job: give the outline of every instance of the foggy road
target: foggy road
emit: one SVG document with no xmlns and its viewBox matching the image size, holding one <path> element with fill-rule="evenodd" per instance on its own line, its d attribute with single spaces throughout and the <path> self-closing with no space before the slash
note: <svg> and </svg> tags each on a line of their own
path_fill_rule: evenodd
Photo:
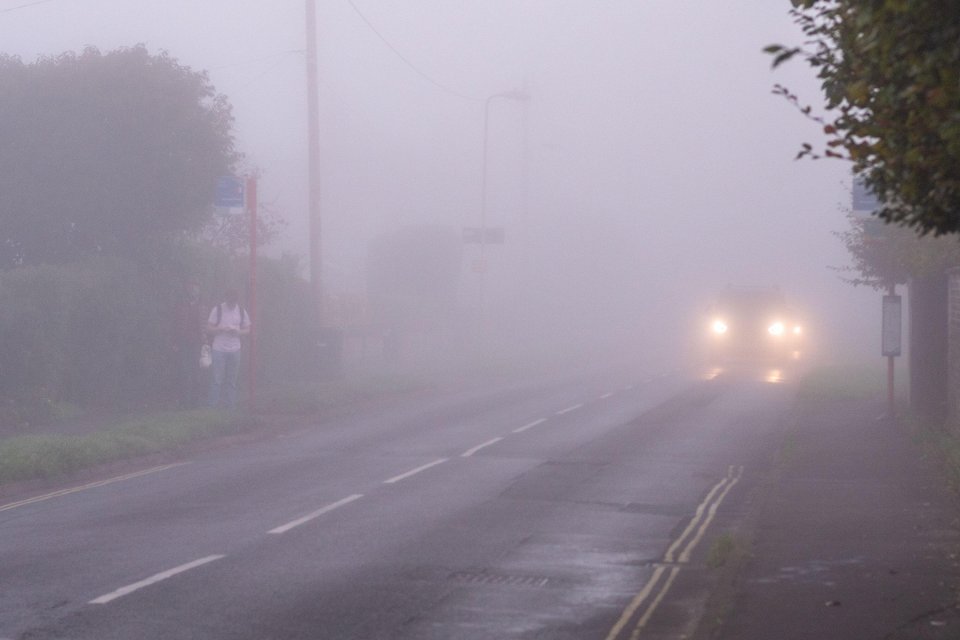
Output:
<svg viewBox="0 0 960 640">
<path fill-rule="evenodd" d="M 717 513 L 733 512 L 776 448 L 793 397 L 789 377 L 756 372 L 707 378 L 679 374 L 595 376 L 492 391 L 421 395 L 255 443 L 240 445 L 67 492 L 0 504 L 0 638 L 277 638 L 607 638 L 664 636 L 695 623 L 698 599 L 695 580 L 680 590 L 685 568 L 707 552 Z"/>
<path fill-rule="evenodd" d="M 872 394 L 881 335 L 893 411 L 902 387 L 913 405 L 926 394 L 931 416 L 960 406 L 953 389 L 958 251 L 952 209 L 937 204 L 933 237 L 914 243 L 915 198 L 956 195 L 957 116 L 956 53 L 935 10 L 904 2 L 852 21 L 855 33 L 876 28 L 907 54 L 855 70 L 818 18 L 803 17 L 835 2 L 559 2 L 548 0 L 381 1 L 0 0 L 0 439 L 0 483 L 20 483 L 0 500 L 0 640 L 277 639 L 634 639 L 687 637 L 722 606 L 724 576 L 705 562 L 724 540 L 733 566 L 747 554 L 763 487 L 797 420 L 796 376 L 788 369 L 695 370 L 690 363 L 770 360 L 820 371 L 810 389 Z M 896 145 L 870 128 L 874 105 L 900 111 L 899 100 L 917 117 L 877 119 Z M 41 496 L 25 492 L 42 478 L 64 478 L 83 476 Z M 931 70 L 887 84 L 914 57 Z M 923 16 L 902 40 L 900 14 Z M 223 403 L 244 415 L 198 410 Z"/>
</svg>

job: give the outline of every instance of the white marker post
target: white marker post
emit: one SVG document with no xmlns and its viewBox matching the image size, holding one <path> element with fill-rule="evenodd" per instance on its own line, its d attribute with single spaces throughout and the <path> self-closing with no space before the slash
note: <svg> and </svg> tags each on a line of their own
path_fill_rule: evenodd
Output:
<svg viewBox="0 0 960 640">
<path fill-rule="evenodd" d="M 894 358 L 901 355 L 902 323 L 902 303 L 901 296 L 895 294 L 895 286 L 891 285 L 888 289 L 889 293 L 883 297 L 882 312 L 882 355 L 888 358 L 887 376 L 888 396 L 888 412 L 890 418 L 895 417 Z"/>
</svg>

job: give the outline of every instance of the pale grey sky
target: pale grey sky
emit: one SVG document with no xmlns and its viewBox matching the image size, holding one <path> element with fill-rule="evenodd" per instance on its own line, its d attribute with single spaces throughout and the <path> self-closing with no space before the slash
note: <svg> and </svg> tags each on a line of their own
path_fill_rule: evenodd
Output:
<svg viewBox="0 0 960 640">
<path fill-rule="evenodd" d="M 815 78 L 798 62 L 772 73 L 763 45 L 800 40 L 786 0 L 352 0 L 319 0 L 324 236 L 331 288 L 360 289 L 367 240 L 379 233 L 408 223 L 429 222 L 461 227 L 478 224 L 484 97 L 526 85 L 530 103 L 494 101 L 490 114 L 489 220 L 507 230 L 508 244 L 491 249 L 489 281 L 493 303 L 540 297 L 560 311 L 581 300 L 584 323 L 619 314 L 627 326 L 653 309 L 666 310 L 655 322 L 672 323 L 670 312 L 682 314 L 725 283 L 776 284 L 808 306 L 832 311 L 822 319 L 823 333 L 863 336 L 874 328 L 874 296 L 844 284 L 826 267 L 847 264 L 846 252 L 832 233 L 846 226 L 840 208 L 849 202 L 849 167 L 840 162 L 792 160 L 801 142 L 818 140 L 818 127 L 769 91 L 776 82 L 786 84 L 812 102 L 820 101 Z M 291 223 L 282 247 L 306 253 L 305 180 L 304 4 L 302 0 L 56 0 L 21 8 L 28 0 L 0 0 L 0 50 L 29 59 L 93 45 L 105 50 L 143 42 L 152 51 L 164 49 L 189 67 L 208 70 L 214 85 L 234 104 L 238 145 L 266 175 L 260 192 Z M 354 5 L 407 61 L 454 93 L 426 81 L 397 56 L 361 18 Z M 464 269 L 464 291 L 469 295 L 473 273 Z"/>
</svg>

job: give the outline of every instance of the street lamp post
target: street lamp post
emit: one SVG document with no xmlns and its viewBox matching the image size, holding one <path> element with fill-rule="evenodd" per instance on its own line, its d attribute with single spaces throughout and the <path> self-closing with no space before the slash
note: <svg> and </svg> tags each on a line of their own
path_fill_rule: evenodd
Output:
<svg viewBox="0 0 960 640">
<path fill-rule="evenodd" d="M 489 129 L 489 120 L 491 103 L 498 98 L 523 102 L 529 101 L 529 95 L 520 90 L 512 90 L 491 95 L 485 100 L 484 115 L 482 157 L 480 224 L 480 290 L 479 299 L 481 332 L 485 331 L 486 323 L 486 305 L 485 294 L 486 266 L 485 249 L 487 242 L 487 195 L 488 173 Z"/>
<path fill-rule="evenodd" d="M 308 204 L 310 276 L 311 293 L 313 305 L 311 310 L 314 314 L 314 329 L 321 329 L 324 324 L 322 269 L 320 190 L 319 164 L 320 160 L 319 127 L 318 67 L 317 58 L 316 7 L 316 0 L 306 0 L 305 8 L 306 26 L 307 121 L 308 173 Z"/>
</svg>

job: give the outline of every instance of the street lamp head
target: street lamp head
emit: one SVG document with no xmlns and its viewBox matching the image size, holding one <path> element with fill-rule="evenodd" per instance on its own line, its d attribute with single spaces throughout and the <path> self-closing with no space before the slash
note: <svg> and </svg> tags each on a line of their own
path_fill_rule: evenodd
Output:
<svg viewBox="0 0 960 640">
<path fill-rule="evenodd" d="M 518 101 L 525 102 L 530 100 L 530 96 L 525 91 L 518 89 L 507 91 L 497 95 L 504 98 Z"/>
</svg>

